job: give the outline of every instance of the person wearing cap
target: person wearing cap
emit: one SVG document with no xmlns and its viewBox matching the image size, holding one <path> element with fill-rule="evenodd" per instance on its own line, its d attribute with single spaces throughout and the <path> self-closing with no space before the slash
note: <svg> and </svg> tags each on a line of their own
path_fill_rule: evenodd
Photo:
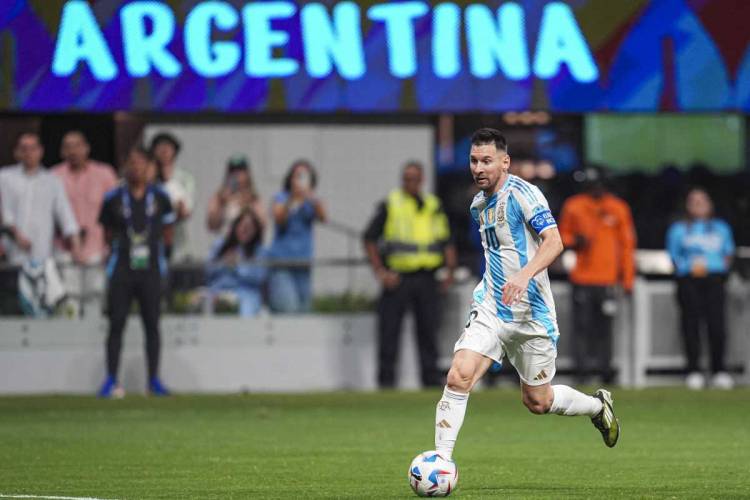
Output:
<svg viewBox="0 0 750 500">
<path fill-rule="evenodd" d="M 244 155 L 236 154 L 229 158 L 227 162 L 226 171 L 222 185 L 216 192 L 209 201 L 207 219 L 207 228 L 214 233 L 222 233 L 227 231 L 232 222 L 236 220 L 241 213 L 248 210 L 252 211 L 260 226 L 261 231 L 266 226 L 267 220 L 266 213 L 262 199 L 257 193 L 251 172 L 249 161 Z"/>
<path fill-rule="evenodd" d="M 162 132 L 154 136 L 150 144 L 150 152 L 156 162 L 157 170 L 157 182 L 161 182 L 161 187 L 168 195 L 177 217 L 177 221 L 174 226 L 174 237 L 170 255 L 171 260 L 176 261 L 187 260 L 190 256 L 189 239 L 187 222 L 193 211 L 195 196 L 195 181 L 192 175 L 184 169 L 177 166 L 176 161 L 181 148 L 179 140 L 173 134 Z"/>
<path fill-rule="evenodd" d="M 612 347 L 612 322 L 617 312 L 617 296 L 619 287 L 629 294 L 632 290 L 635 274 L 634 256 L 636 241 L 636 236 L 630 208 L 625 201 L 609 192 L 606 181 L 606 170 L 593 165 L 575 173 L 574 178 L 583 183 L 584 192 L 568 198 L 562 207 L 559 228 L 565 248 L 574 250 L 576 254 L 576 263 L 569 276 L 573 289 L 573 353 L 578 383 L 584 382 L 587 374 L 593 372 L 598 373 L 604 383 L 610 383 L 614 375 L 611 365 Z M 591 360 L 595 361 L 596 366 L 588 366 Z"/>
</svg>

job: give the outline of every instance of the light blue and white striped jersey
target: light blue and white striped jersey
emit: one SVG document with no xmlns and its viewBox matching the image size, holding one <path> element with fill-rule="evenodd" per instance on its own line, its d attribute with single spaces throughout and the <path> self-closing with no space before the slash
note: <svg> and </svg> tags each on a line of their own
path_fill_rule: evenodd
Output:
<svg viewBox="0 0 750 500">
<path fill-rule="evenodd" d="M 546 269 L 530 280 L 527 292 L 518 304 L 507 306 L 502 303 L 502 289 L 508 277 L 514 275 L 533 258 L 541 242 L 540 234 L 557 225 L 551 213 L 546 199 L 538 188 L 514 175 L 510 175 L 500 190 L 488 198 L 482 191 L 474 197 L 470 209 L 471 215 L 479 225 L 486 262 L 486 270 L 482 280 L 474 291 L 474 301 L 482 306 L 492 308 L 503 322 L 520 322 L 535 320 L 542 324 L 553 339 L 557 337 L 556 315 L 549 278 Z"/>
</svg>

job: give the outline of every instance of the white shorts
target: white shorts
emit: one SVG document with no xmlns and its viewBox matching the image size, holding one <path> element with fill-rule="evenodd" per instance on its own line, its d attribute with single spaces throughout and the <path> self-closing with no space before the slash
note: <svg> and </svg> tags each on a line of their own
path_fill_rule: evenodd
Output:
<svg viewBox="0 0 750 500">
<path fill-rule="evenodd" d="M 472 307 L 466 327 L 454 347 L 454 352 L 464 349 L 475 351 L 501 364 L 504 354 L 516 369 L 523 383 L 530 386 L 536 386 L 551 382 L 556 370 L 555 361 L 557 354 L 556 344 L 550 336 L 542 323 L 535 320 L 508 323 L 502 321 L 491 309 L 475 303 Z"/>
</svg>

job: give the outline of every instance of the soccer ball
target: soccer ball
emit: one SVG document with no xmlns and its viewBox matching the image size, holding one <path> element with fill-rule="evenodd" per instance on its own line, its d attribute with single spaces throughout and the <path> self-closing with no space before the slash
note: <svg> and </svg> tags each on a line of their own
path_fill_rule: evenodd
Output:
<svg viewBox="0 0 750 500">
<path fill-rule="evenodd" d="M 456 465 L 452 460 L 444 458 L 438 451 L 426 451 L 414 458 L 409 468 L 408 475 L 409 483 L 414 492 L 421 497 L 443 497 L 447 496 L 455 489 L 458 479 L 458 470 Z"/>
</svg>

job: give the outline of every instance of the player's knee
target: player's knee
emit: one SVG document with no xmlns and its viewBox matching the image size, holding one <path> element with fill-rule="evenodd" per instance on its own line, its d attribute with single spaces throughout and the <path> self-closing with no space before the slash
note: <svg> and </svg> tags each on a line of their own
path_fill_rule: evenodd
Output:
<svg viewBox="0 0 750 500">
<path fill-rule="evenodd" d="M 447 377 L 447 385 L 449 389 L 453 391 L 464 392 L 470 391 L 474 374 L 470 368 L 464 364 L 460 364 L 456 365 L 454 364 L 449 371 Z"/>
<path fill-rule="evenodd" d="M 523 398 L 523 403 L 530 412 L 534 414 L 540 415 L 548 413 L 552 402 L 534 395 L 529 395 L 525 394 Z"/>
</svg>

